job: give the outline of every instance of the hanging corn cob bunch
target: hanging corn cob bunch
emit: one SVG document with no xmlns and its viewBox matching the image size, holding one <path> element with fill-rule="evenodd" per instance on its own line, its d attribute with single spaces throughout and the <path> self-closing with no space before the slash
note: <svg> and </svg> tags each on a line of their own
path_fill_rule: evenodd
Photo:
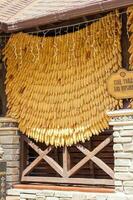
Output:
<svg viewBox="0 0 133 200">
<path fill-rule="evenodd" d="M 127 22 L 129 34 L 129 40 L 130 44 L 129 51 L 130 56 L 129 61 L 129 69 L 132 70 L 133 70 L 133 6 L 132 6 L 128 8 L 127 11 L 127 15 L 128 17 Z M 130 107 L 133 108 L 133 100 L 131 100 Z"/>
<path fill-rule="evenodd" d="M 109 119 L 106 114 L 106 110 L 115 108 L 120 106 L 121 102 L 116 100 L 107 93 L 106 82 L 108 78 L 112 73 L 117 71 L 121 66 L 121 47 L 120 43 L 121 27 L 121 23 L 117 12 L 111 13 L 88 26 L 75 32 L 53 37 L 43 37 L 33 36 L 23 33 L 14 34 L 9 40 L 3 52 L 7 66 L 6 85 L 6 91 L 8 103 L 8 110 L 7 115 L 18 120 L 20 130 L 28 136 L 40 142 L 44 142 L 48 145 L 62 146 L 66 145 L 69 146 L 75 144 L 80 141 L 84 142 L 89 139 L 92 135 L 98 134 L 105 129 L 108 128 L 108 123 Z"/>
</svg>

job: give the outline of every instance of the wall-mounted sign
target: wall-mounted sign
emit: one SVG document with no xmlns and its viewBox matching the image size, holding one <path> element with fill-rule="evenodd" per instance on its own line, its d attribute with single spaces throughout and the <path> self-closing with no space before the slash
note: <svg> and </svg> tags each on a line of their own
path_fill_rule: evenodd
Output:
<svg viewBox="0 0 133 200">
<path fill-rule="evenodd" d="M 124 69 L 120 69 L 117 73 L 112 74 L 110 78 L 108 80 L 107 85 L 108 91 L 111 95 L 117 99 L 120 99 L 133 98 L 133 71 L 128 71 Z"/>
</svg>

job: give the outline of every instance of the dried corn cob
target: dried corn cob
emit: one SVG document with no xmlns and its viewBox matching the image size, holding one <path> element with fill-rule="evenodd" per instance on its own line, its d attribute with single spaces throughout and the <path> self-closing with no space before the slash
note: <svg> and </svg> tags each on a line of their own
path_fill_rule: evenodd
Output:
<svg viewBox="0 0 133 200">
<path fill-rule="evenodd" d="M 108 78 L 112 72 L 116 72 L 121 66 L 121 48 L 120 44 L 121 24 L 118 14 L 113 12 L 86 27 L 75 32 L 53 37 L 44 37 L 32 36 L 25 33 L 20 33 L 12 35 L 3 51 L 7 66 L 6 85 L 6 91 L 8 103 L 8 116 L 16 118 L 18 120 L 20 130 L 28 136 L 35 139 L 37 141 L 44 142 L 48 145 L 62 146 L 66 145 L 69 146 L 80 141 L 84 142 L 89 139 L 93 135 L 98 134 L 106 128 L 108 128 L 108 123 L 109 119 L 106 115 L 106 109 L 114 109 L 114 107 L 121 106 L 121 102 L 116 100 L 108 94 L 106 84 Z"/>
</svg>

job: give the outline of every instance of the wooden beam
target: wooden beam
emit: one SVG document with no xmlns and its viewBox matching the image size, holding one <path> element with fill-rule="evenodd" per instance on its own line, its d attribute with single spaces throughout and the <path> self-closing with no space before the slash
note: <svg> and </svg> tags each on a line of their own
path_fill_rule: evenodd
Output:
<svg viewBox="0 0 133 200">
<path fill-rule="evenodd" d="M 21 30 L 43 25 L 52 23 L 59 22 L 66 20 L 74 19 L 75 18 L 84 16 L 91 15 L 98 13 L 109 11 L 117 8 L 121 8 L 133 5 L 133 1 L 131 0 L 109 0 L 107 1 L 95 1 L 91 3 L 88 0 L 88 4 L 84 5 L 85 6 L 77 7 L 75 6 L 73 9 L 58 13 L 55 13 L 44 16 L 38 17 L 23 21 L 22 20 L 18 22 L 9 24 L 7 24 L 7 28 L 4 30 L 2 31 L 11 32 Z"/>
<path fill-rule="evenodd" d="M 95 177 L 95 173 L 94 164 L 91 159 L 89 163 L 90 170 L 90 174 L 94 179 Z M 91 152 L 93 148 L 93 145 L 92 140 L 89 140 L 88 148 L 89 148 Z"/>
<path fill-rule="evenodd" d="M 49 147 L 40 154 L 26 169 L 25 168 L 22 174 L 22 177 L 28 174 L 40 163 L 44 156 L 46 156 L 46 154 L 48 154 L 52 149 L 51 145 L 50 147 Z"/>
<path fill-rule="evenodd" d="M 52 190 L 67 191 L 72 191 L 85 192 L 106 193 L 113 193 L 115 192 L 114 188 L 97 187 L 88 187 L 72 186 L 67 186 L 69 185 L 65 186 L 54 185 L 38 184 L 17 184 L 12 186 L 14 187 L 12 188 L 17 189 L 25 189 L 34 190 L 32 189 L 37 190 Z"/>
<path fill-rule="evenodd" d="M 6 23 L 1 22 L 0 25 L 0 33 L 3 32 L 8 32 L 8 27 Z"/>
<path fill-rule="evenodd" d="M 32 171 L 33 168 L 39 164 L 42 159 L 43 159 L 58 173 L 62 176 L 63 176 L 63 168 L 52 158 L 46 155 L 47 154 L 51 151 L 52 147 L 49 146 L 45 151 L 43 151 L 33 142 L 28 138 L 25 136 L 24 135 L 24 139 L 30 147 L 34 149 L 39 155 L 24 171 L 22 177 L 23 179 L 23 176 L 31 171 Z"/>
<path fill-rule="evenodd" d="M 96 165 L 97 163 L 97 167 L 98 166 L 104 171 L 112 178 L 114 178 L 114 171 L 105 163 L 100 159 L 95 156 L 94 155 L 91 159 Z M 78 145 L 78 149 L 87 156 L 90 152 L 91 153 L 88 149 L 84 148 L 82 145 Z"/>
<path fill-rule="evenodd" d="M 21 176 L 23 172 L 23 171 L 27 166 L 27 157 L 28 153 L 27 155 L 28 148 L 27 144 L 24 139 L 24 135 L 21 134 L 21 138 L 20 136 L 21 140 L 20 145 L 20 179 L 21 181 Z"/>
<path fill-rule="evenodd" d="M 80 178 L 66 178 L 60 177 L 62 178 L 58 177 L 42 177 L 34 176 L 36 177 L 30 176 L 24 176 L 22 180 L 24 182 L 38 182 L 43 183 L 41 182 L 52 183 L 61 183 L 59 184 L 67 183 L 74 184 L 93 185 L 106 185 L 110 186 L 108 185 L 112 186 L 114 185 L 114 181 L 109 179 L 96 179 Z"/>
<path fill-rule="evenodd" d="M 114 179 L 114 171 L 105 163 L 100 159 L 94 156 L 92 159 L 93 163 L 94 161 L 97 166 L 98 166 L 104 171 L 113 179 Z"/>
<path fill-rule="evenodd" d="M 112 134 L 111 136 L 107 138 L 101 143 L 91 152 L 79 162 L 71 169 L 69 170 L 68 175 L 69 177 L 74 174 L 85 164 L 87 163 L 85 162 L 87 162 L 100 151 L 112 141 L 113 137 Z M 80 146 L 76 145 L 77 148 L 80 148 L 78 147 Z"/>
<path fill-rule="evenodd" d="M 42 150 L 33 142 L 26 136 L 24 135 L 23 137 L 25 141 L 25 143 L 26 141 L 28 145 L 33 149 L 40 155 L 42 152 Z"/>
<path fill-rule="evenodd" d="M 128 50 L 130 46 L 129 38 L 128 33 L 129 35 L 128 31 L 127 20 L 127 13 L 124 13 L 122 16 L 122 28 L 121 41 L 121 45 L 122 53 L 121 51 L 122 57 L 122 67 L 128 70 L 129 70 L 129 65 L 130 67 L 129 62 L 130 55 L 128 51 Z M 125 108 L 125 109 L 129 107 L 130 101 L 129 99 L 123 99 L 123 108 Z M 126 9 L 123 9 L 123 13 L 125 10 Z"/>
<path fill-rule="evenodd" d="M 52 158 L 46 155 L 46 156 L 43 157 L 43 158 L 55 171 L 62 176 L 63 176 L 63 168 Z"/>
<path fill-rule="evenodd" d="M 107 138 L 101 143 L 92 151 L 95 155 L 100 151 L 106 147 L 109 143 L 113 141 L 113 135 L 111 135 Z"/>
</svg>

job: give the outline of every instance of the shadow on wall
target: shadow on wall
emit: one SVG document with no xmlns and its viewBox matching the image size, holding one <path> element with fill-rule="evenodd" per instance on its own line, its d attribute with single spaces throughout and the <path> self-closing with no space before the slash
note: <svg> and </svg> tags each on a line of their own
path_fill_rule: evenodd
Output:
<svg viewBox="0 0 133 200">
<path fill-rule="evenodd" d="M 0 96 L 0 116 L 2 116 L 3 112 L 2 113 L 2 109 L 3 105 L 2 107 L 2 101 Z"/>
<path fill-rule="evenodd" d="M 5 116 L 6 112 L 6 97 L 5 90 L 5 86 L 4 81 L 5 83 L 5 77 L 6 71 L 5 67 L 3 63 L 2 64 L 0 60 L 0 116 Z"/>
<path fill-rule="evenodd" d="M 5 116 L 6 112 L 6 101 L 5 86 L 4 84 L 5 80 L 5 70 L 1 69 L 0 72 L 0 116 Z"/>
</svg>

